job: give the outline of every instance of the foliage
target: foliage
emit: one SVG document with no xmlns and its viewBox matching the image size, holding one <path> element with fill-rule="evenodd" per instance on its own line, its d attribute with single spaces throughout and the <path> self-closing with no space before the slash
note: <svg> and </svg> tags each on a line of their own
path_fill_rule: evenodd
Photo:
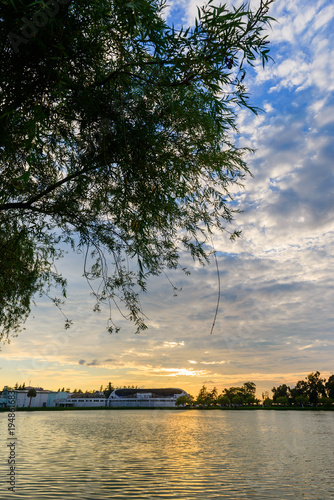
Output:
<svg viewBox="0 0 334 500">
<path fill-rule="evenodd" d="M 333 399 L 331 397 L 327 397 L 323 396 L 324 397 L 319 398 L 318 405 L 319 405 L 323 406 L 327 408 L 331 408 L 333 403 Z"/>
<path fill-rule="evenodd" d="M 279 396 L 274 399 L 273 397 L 273 402 L 274 402 L 280 405 L 284 406 L 288 406 L 289 402 L 289 400 L 287 396 Z"/>
<path fill-rule="evenodd" d="M 210 398 L 209 393 L 205 385 L 203 385 L 200 390 L 198 395 L 196 399 L 196 404 L 201 405 L 206 405 L 210 404 Z"/>
<path fill-rule="evenodd" d="M 183 396 L 180 396 L 176 399 L 175 404 L 177 407 L 182 406 L 190 406 L 192 405 L 192 401 L 191 397 L 186 395 L 181 395 Z"/>
<path fill-rule="evenodd" d="M 224 401 L 222 404 L 226 405 L 226 404 L 239 406 L 247 404 L 248 405 L 257 404 L 258 400 L 255 398 L 256 388 L 256 384 L 252 382 L 247 382 L 241 387 L 234 387 L 226 388 L 222 391 L 221 400 Z"/>
<path fill-rule="evenodd" d="M 256 386 L 254 382 L 247 382 L 241 387 L 237 387 L 225 388 L 220 395 L 216 387 L 215 387 L 210 391 L 208 391 L 205 385 L 202 386 L 196 400 L 196 404 L 203 406 L 213 406 L 218 405 L 225 406 L 229 406 L 233 405 L 237 406 L 257 404 L 258 400 L 255 398 Z"/>
<path fill-rule="evenodd" d="M 60 0 L 53 2 L 13 0 L 0 4 L 0 37 L 2 49 L 0 56 L 0 332 L 4 339 L 16 332 L 29 314 L 32 299 L 37 292 L 49 294 L 50 286 L 60 286 L 64 298 L 66 282 L 57 272 L 54 261 L 61 256 L 60 245 L 64 243 L 85 254 L 84 272 L 96 301 L 95 311 L 103 304 L 113 305 L 140 330 L 146 328 L 138 297 L 139 292 L 146 290 L 147 277 L 178 267 L 180 251 L 186 250 L 204 265 L 210 258 L 210 235 L 216 229 L 222 232 L 233 219 L 232 192 L 249 172 L 245 160 L 246 149 L 239 149 L 234 142 L 237 109 L 244 107 L 257 111 L 249 105 L 244 81 L 247 64 L 254 65 L 258 59 L 264 65 L 268 58 L 268 41 L 264 29 L 269 22 L 268 9 L 273 0 L 261 1 L 259 9 L 252 13 L 246 5 L 230 10 L 225 6 L 215 7 L 211 1 L 199 11 L 194 28 L 177 30 L 167 25 L 163 17 L 164 0 L 133 0 L 127 3 L 117 0 Z M 117 330 L 110 316 L 109 331 Z M 54 298 L 55 305 L 61 307 L 60 299 Z M 232 231 L 232 239 L 239 234 Z"/>
<path fill-rule="evenodd" d="M 110 394 L 114 391 L 114 387 L 112 383 L 110 382 L 109 382 L 104 391 L 103 391 L 106 398 L 109 398 Z"/>
<path fill-rule="evenodd" d="M 334 399 L 334 375 L 331 375 L 328 379 L 328 380 L 325 385 L 327 394 L 329 398 L 330 398 Z"/>
<path fill-rule="evenodd" d="M 37 395 L 37 393 L 35 389 L 36 388 L 32 388 L 28 390 L 27 397 L 31 398 L 30 399 L 29 404 L 29 408 L 31 405 L 31 401 L 33 397 L 34 399 Z"/>
<path fill-rule="evenodd" d="M 290 393 L 290 387 L 289 387 L 285 384 L 283 384 L 277 387 L 278 388 L 274 387 L 272 388 L 273 396 L 273 402 L 275 403 L 279 403 L 279 401 L 277 401 L 281 398 L 286 398 L 288 402 Z"/>
<path fill-rule="evenodd" d="M 333 394 L 334 377 L 332 374 L 327 381 L 319 376 L 321 372 L 317 371 L 309 374 L 302 380 L 297 381 L 295 387 L 291 388 L 285 384 L 278 387 L 273 387 L 272 391 L 273 393 L 273 399 L 274 403 L 283 404 L 283 399 L 287 405 L 295 405 L 302 406 L 309 405 L 316 406 L 319 402 L 323 405 L 330 406 L 330 399 L 333 399 Z"/>
<path fill-rule="evenodd" d="M 219 405 L 224 406 L 229 406 L 231 402 L 230 401 L 229 397 L 226 395 L 220 395 L 217 401 Z"/>
</svg>

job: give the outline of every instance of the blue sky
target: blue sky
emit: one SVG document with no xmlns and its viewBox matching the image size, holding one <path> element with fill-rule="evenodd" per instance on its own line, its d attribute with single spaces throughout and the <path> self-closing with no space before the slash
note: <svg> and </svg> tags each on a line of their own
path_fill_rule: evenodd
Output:
<svg viewBox="0 0 334 500">
<path fill-rule="evenodd" d="M 41 301 L 26 325 L 26 330 L 1 349 L 1 384 L 28 383 L 54 389 L 61 387 L 88 389 L 112 382 L 116 385 L 133 384 L 145 387 L 181 387 L 196 395 L 202 384 L 220 389 L 250 380 L 255 382 L 260 392 L 282 383 L 293 384 L 312 371 L 319 370 L 326 378 L 334 372 L 333 299 L 333 255 L 334 223 L 333 219 L 334 41 L 334 5 L 329 1 L 276 0 L 270 14 L 277 19 L 270 33 L 272 62 L 263 70 L 259 65 L 245 78 L 253 104 L 264 109 L 265 113 L 256 116 L 246 111 L 239 112 L 239 144 L 258 150 L 247 161 L 255 178 L 247 178 L 244 189 L 235 193 L 238 205 L 244 212 L 236 217 L 235 228 L 242 229 L 243 238 L 231 243 L 226 235 L 215 235 L 214 241 L 221 275 L 221 305 L 214 332 L 210 334 L 217 298 L 217 276 L 215 264 L 203 269 L 184 255 L 181 262 L 191 270 L 191 277 L 178 272 L 168 275 L 175 285 L 183 289 L 175 296 L 165 275 L 149 281 L 149 293 L 141 299 L 150 329 L 139 335 L 134 335 L 132 325 L 121 321 L 123 328 L 117 336 L 106 333 L 107 312 L 97 315 L 92 313 L 93 302 L 82 274 L 82 256 L 70 254 L 58 266 L 69 279 L 69 291 L 65 311 L 75 321 L 72 329 L 65 333 L 60 313 L 45 301 Z M 169 1 L 168 20 L 177 23 L 181 17 L 184 24 L 193 23 L 197 1 Z"/>
</svg>

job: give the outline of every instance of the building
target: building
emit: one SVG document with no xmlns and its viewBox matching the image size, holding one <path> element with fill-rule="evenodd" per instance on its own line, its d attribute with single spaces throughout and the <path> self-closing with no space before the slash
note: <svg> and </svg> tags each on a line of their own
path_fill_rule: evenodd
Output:
<svg viewBox="0 0 334 500">
<path fill-rule="evenodd" d="M 55 402 L 55 407 L 106 407 L 107 400 L 104 393 L 74 393 L 72 394 L 68 394 L 66 398 L 60 399 Z"/>
<path fill-rule="evenodd" d="M 26 387 L 23 389 L 9 389 L 5 386 L 0 397 L 0 406 L 6 407 L 13 406 L 20 408 L 31 407 L 31 408 L 44 407 L 54 407 L 57 400 L 67 397 L 68 393 L 66 392 L 58 392 L 46 390 L 42 388 Z M 30 389 L 36 389 L 36 397 L 28 398 L 28 393 Z M 15 399 L 15 403 L 9 404 L 8 398 L 9 392 Z"/>
<path fill-rule="evenodd" d="M 188 396 L 186 392 L 180 389 L 176 388 L 150 389 L 125 389 L 115 389 L 110 395 L 107 402 L 107 406 L 112 407 L 166 407 L 175 407 L 175 403 L 178 397 L 185 395 Z"/>
<path fill-rule="evenodd" d="M 24 389 L 9 389 L 5 386 L 3 391 L 0 395 L 0 407 L 8 408 L 10 406 L 14 406 L 19 408 L 68 407 L 149 407 L 153 408 L 170 407 L 175 407 L 175 403 L 178 397 L 189 395 L 181 389 L 175 388 L 145 389 L 117 389 L 113 391 L 107 400 L 103 392 L 89 393 L 74 393 L 49 391 L 42 388 L 25 387 Z M 36 397 L 28 398 L 28 393 L 30 389 L 35 389 L 36 393 Z M 9 392 L 15 399 L 15 403 L 9 403 Z"/>
</svg>

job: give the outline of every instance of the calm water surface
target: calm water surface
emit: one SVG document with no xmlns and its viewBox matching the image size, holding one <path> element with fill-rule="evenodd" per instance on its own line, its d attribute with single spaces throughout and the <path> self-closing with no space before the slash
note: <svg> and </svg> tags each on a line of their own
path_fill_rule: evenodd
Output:
<svg viewBox="0 0 334 500">
<path fill-rule="evenodd" d="M 65 499 L 103 500 L 108 499 L 240 499 L 302 499 L 323 500 L 334 499 L 334 412 L 206 411 L 133 410 L 121 411 L 96 411 L 54 412 L 17 412 L 16 417 L 16 447 L 17 473 L 15 494 L 7 491 L 8 447 L 7 413 L 0 413 L 0 475 L 0 498 L 16 498 L 40 500 Z"/>
</svg>

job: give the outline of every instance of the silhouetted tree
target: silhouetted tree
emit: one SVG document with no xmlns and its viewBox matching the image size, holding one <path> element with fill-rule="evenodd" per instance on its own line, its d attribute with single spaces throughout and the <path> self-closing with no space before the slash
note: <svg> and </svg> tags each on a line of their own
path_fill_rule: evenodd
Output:
<svg viewBox="0 0 334 500">
<path fill-rule="evenodd" d="M 273 396 L 273 401 L 274 403 L 278 402 L 278 398 L 286 398 L 288 402 L 289 401 L 290 393 L 290 387 L 285 384 L 283 384 L 277 387 L 278 388 L 274 387 L 272 388 Z"/>
<path fill-rule="evenodd" d="M 167 25 L 163 0 L 113 1 L 109 0 L 47 1 L 5 0 L 0 5 L 0 304 L 0 338 L 5 339 L 18 330 L 29 314 L 32 297 L 38 292 L 48 292 L 50 286 L 58 286 L 62 296 L 66 297 L 66 279 L 56 272 L 55 259 L 62 256 L 61 243 L 67 243 L 88 254 L 84 274 L 91 284 L 96 280 L 94 310 L 99 310 L 101 304 L 124 306 L 127 318 L 133 321 L 138 331 L 147 327 L 138 296 L 138 290 L 145 291 L 148 277 L 177 267 L 182 250 L 205 265 L 212 252 L 208 244 L 212 231 L 223 232 L 238 210 L 230 201 L 249 171 L 245 159 L 249 150 L 238 147 L 234 140 L 238 108 L 256 109 L 249 104 L 245 80 L 247 64 L 267 63 L 269 48 L 265 29 L 269 22 L 268 9 L 273 0 L 261 0 L 257 9 L 251 11 L 248 3 L 229 9 L 227 5 L 217 6 L 212 2 L 199 9 L 196 22 L 192 29 L 177 30 Z M 119 330 L 110 319 L 108 331 Z M 127 257 L 132 259 L 131 267 L 127 265 Z M 240 234 L 232 230 L 232 239 Z M 54 303 L 60 307 L 59 298 Z"/>
<path fill-rule="evenodd" d="M 113 385 L 110 381 L 107 386 L 103 392 L 104 392 L 106 398 L 109 398 L 110 394 L 115 390 Z"/>
<path fill-rule="evenodd" d="M 327 394 L 327 396 L 333 399 L 334 399 L 334 375 L 331 375 L 327 381 L 325 385 L 326 390 Z"/>
<path fill-rule="evenodd" d="M 37 395 L 36 390 L 33 388 L 29 389 L 29 390 L 27 394 L 27 397 L 31 398 L 30 399 L 29 403 L 29 407 L 31 406 L 31 402 L 32 398 L 36 397 Z"/>
</svg>

